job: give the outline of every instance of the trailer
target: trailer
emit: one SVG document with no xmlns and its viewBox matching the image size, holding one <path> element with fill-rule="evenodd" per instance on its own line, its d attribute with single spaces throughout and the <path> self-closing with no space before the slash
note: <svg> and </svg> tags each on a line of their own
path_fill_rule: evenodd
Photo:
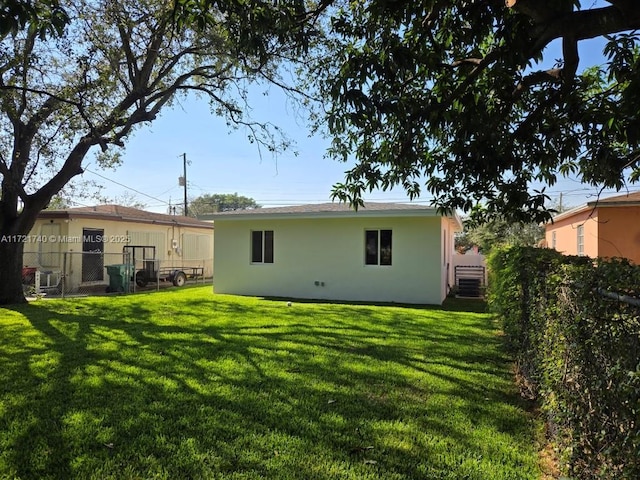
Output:
<svg viewBox="0 0 640 480">
<path fill-rule="evenodd" d="M 199 266 L 195 267 L 160 267 L 160 261 L 156 257 L 156 247 L 145 245 L 127 245 L 123 247 L 123 257 L 129 261 L 134 266 L 132 279 L 138 287 L 144 287 L 149 283 L 170 282 L 175 286 L 180 287 L 184 285 L 188 278 L 202 278 L 204 274 L 204 267 Z M 136 269 L 139 261 L 143 268 Z"/>
</svg>

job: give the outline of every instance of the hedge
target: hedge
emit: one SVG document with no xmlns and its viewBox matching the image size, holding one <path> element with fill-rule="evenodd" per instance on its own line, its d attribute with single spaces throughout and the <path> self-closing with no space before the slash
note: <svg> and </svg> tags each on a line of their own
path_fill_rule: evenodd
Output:
<svg viewBox="0 0 640 480">
<path fill-rule="evenodd" d="M 623 259 L 596 259 L 564 256 L 553 250 L 528 247 L 507 247 L 493 252 L 489 259 L 489 307 L 502 318 L 506 341 L 530 394 L 537 399 L 548 420 L 566 474 L 580 478 L 640 479 L 640 306 L 640 268 Z"/>
</svg>

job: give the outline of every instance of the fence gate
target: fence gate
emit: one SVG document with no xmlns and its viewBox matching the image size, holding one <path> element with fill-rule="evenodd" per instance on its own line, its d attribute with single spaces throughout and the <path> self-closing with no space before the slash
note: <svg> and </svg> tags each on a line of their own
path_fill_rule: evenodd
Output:
<svg viewBox="0 0 640 480">
<path fill-rule="evenodd" d="M 457 287 L 457 295 L 463 297 L 473 297 L 475 298 L 482 297 L 485 284 L 485 267 L 476 265 L 472 266 L 459 265 L 454 268 L 455 284 Z"/>
</svg>

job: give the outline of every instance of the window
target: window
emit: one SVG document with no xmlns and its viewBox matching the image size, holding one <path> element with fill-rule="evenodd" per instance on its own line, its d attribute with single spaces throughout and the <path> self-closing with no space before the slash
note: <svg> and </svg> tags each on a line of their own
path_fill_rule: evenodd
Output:
<svg viewBox="0 0 640 480">
<path fill-rule="evenodd" d="M 578 225 L 577 230 L 577 254 L 580 255 L 584 255 L 584 225 Z"/>
<path fill-rule="evenodd" d="M 556 249 L 557 242 L 556 237 L 556 231 L 553 231 L 551 237 L 552 237 L 551 240 L 552 245 L 550 246 L 554 249 Z"/>
<path fill-rule="evenodd" d="M 392 265 L 392 230 L 365 230 L 365 265 Z"/>
<path fill-rule="evenodd" d="M 269 230 L 263 231 L 251 231 L 251 263 L 274 263 L 274 232 Z"/>
</svg>

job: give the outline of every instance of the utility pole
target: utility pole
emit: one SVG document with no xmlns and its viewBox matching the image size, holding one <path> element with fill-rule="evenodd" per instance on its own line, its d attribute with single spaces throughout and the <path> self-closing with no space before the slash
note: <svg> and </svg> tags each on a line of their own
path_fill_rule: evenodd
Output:
<svg viewBox="0 0 640 480">
<path fill-rule="evenodd" d="M 186 216 L 188 215 L 188 211 L 187 188 L 187 164 L 186 153 L 182 153 L 183 161 L 183 176 L 179 178 L 179 186 L 184 186 L 184 215 Z"/>
</svg>

